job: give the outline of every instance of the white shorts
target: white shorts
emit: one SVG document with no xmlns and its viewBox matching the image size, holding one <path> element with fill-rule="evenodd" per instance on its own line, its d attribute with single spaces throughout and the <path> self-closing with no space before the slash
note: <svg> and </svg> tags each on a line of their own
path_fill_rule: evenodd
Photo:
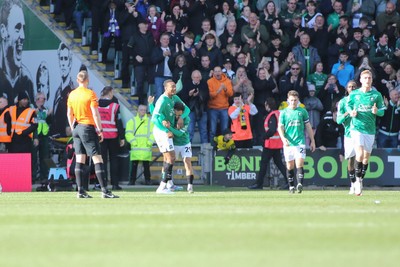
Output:
<svg viewBox="0 0 400 267">
<path fill-rule="evenodd" d="M 299 158 L 305 159 L 306 157 L 306 149 L 305 145 L 301 145 L 299 146 L 284 146 L 283 148 L 285 160 L 287 162 L 292 161 Z"/>
<path fill-rule="evenodd" d="M 183 146 L 175 146 L 175 154 L 177 159 L 182 158 L 182 159 L 187 158 L 191 158 L 192 156 L 192 152 L 191 143 L 189 143 Z"/>
<path fill-rule="evenodd" d="M 375 139 L 375 135 L 365 134 L 361 133 L 357 131 L 352 131 L 350 132 L 353 143 L 355 147 L 362 146 L 364 150 L 371 154 L 373 146 Z"/>
<path fill-rule="evenodd" d="M 173 139 L 168 137 L 166 132 L 162 131 L 158 128 L 157 127 L 153 127 L 153 132 L 154 138 L 156 142 L 161 153 L 170 152 L 170 151 L 174 151 Z"/>
<path fill-rule="evenodd" d="M 345 159 L 348 159 L 355 156 L 355 146 L 353 141 L 351 137 L 344 137 L 344 153 Z"/>
</svg>

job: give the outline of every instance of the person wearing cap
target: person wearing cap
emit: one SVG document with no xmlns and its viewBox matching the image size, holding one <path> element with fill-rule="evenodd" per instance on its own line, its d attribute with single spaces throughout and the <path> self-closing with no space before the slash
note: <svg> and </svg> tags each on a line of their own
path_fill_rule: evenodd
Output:
<svg viewBox="0 0 400 267">
<path fill-rule="evenodd" d="M 103 160 L 100 149 L 100 142 L 104 140 L 103 129 L 101 122 L 101 117 L 98 108 L 98 100 L 94 91 L 87 88 L 89 81 L 89 74 L 85 71 L 80 71 L 77 75 L 77 83 L 80 85 L 70 93 L 67 102 L 67 117 L 72 133 L 76 158 L 75 173 L 78 190 L 77 197 L 80 198 L 92 198 L 85 190 L 82 184 L 83 170 L 87 156 L 91 156 L 95 167 L 96 176 L 101 187 L 103 198 L 119 198 L 107 189 L 104 180 L 105 176 Z"/>
<path fill-rule="evenodd" d="M 37 133 L 36 132 L 38 125 L 36 121 L 36 113 L 34 109 L 29 107 L 29 97 L 26 92 L 20 92 L 17 99 L 17 103 L 8 109 L 10 114 L 12 127 L 11 128 L 11 143 L 9 144 L 8 151 L 10 153 L 32 153 L 32 144 L 36 146 L 38 145 Z"/>
<path fill-rule="evenodd" d="M 223 67 L 222 72 L 226 74 L 229 79 L 233 80 L 235 77 L 235 73 L 232 69 L 232 63 L 230 59 L 231 58 L 226 58 L 224 61 L 224 65 L 223 63 L 224 69 Z"/>
<path fill-rule="evenodd" d="M 198 53 L 199 57 L 201 57 L 205 55 L 208 55 L 210 59 L 210 67 L 213 68 L 216 66 L 222 66 L 223 62 L 223 55 L 221 51 L 217 45 L 216 44 L 216 38 L 217 38 L 213 33 L 209 33 L 205 35 L 204 40 L 204 44 L 198 49 Z"/>
<path fill-rule="evenodd" d="M 154 67 L 151 61 L 151 56 L 155 46 L 153 35 L 148 31 L 148 25 L 146 20 L 138 16 L 137 18 L 138 30 L 130 39 L 128 45 L 132 50 L 135 80 L 136 82 L 136 92 L 131 92 L 131 96 L 138 96 L 139 100 L 139 104 L 145 104 L 147 100 L 147 88 L 144 88 L 145 81 L 152 85 L 154 82 Z"/>
<path fill-rule="evenodd" d="M 284 22 L 285 26 L 289 26 L 291 24 L 291 20 L 296 17 L 301 20 L 301 10 L 300 5 L 299 5 L 297 0 L 287 0 L 287 9 L 283 9 L 279 14 L 279 18 Z"/>
</svg>

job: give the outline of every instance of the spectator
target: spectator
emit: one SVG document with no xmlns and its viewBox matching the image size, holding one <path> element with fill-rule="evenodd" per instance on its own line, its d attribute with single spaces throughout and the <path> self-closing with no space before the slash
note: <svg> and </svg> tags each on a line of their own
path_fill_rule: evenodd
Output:
<svg viewBox="0 0 400 267">
<path fill-rule="evenodd" d="M 342 39 L 344 43 L 348 43 L 348 42 L 352 36 L 351 33 L 352 26 L 347 15 L 344 15 L 339 18 L 339 25 L 336 31 L 332 31 L 331 34 L 331 39 L 335 39 L 338 37 L 342 38 Z"/>
<path fill-rule="evenodd" d="M 359 27 L 359 22 L 361 17 L 366 17 L 369 21 L 373 20 L 375 16 L 375 12 L 376 8 L 374 0 L 362 0 L 362 2 L 353 3 L 353 1 L 348 1 L 347 4 L 347 13 L 351 18 L 352 20 L 352 24 L 353 28 Z"/>
<path fill-rule="evenodd" d="M 151 62 L 154 66 L 155 74 L 154 73 L 155 79 L 155 102 L 160 97 L 163 92 L 163 85 L 164 81 L 172 78 L 172 71 L 171 71 L 173 64 L 173 59 L 174 61 L 173 55 L 175 52 L 175 48 L 170 46 L 169 45 L 169 40 L 170 38 L 168 33 L 163 33 L 160 37 L 160 45 L 157 45 L 155 49 L 152 52 L 151 58 Z"/>
<path fill-rule="evenodd" d="M 211 21 L 207 18 L 203 20 L 201 26 L 202 31 L 201 33 L 196 35 L 194 41 L 195 48 L 199 50 L 202 47 L 206 47 L 205 39 L 208 34 L 210 34 L 214 35 L 215 42 L 213 43 L 218 47 L 220 47 L 220 42 L 214 30 L 212 30 L 211 25 Z"/>
<path fill-rule="evenodd" d="M 82 32 L 83 20 L 86 18 L 91 18 L 90 4 L 90 0 L 77 0 L 76 3 L 73 13 L 73 16 L 75 20 L 76 26 L 80 36 L 77 37 L 80 37 L 82 36 Z"/>
<path fill-rule="evenodd" d="M 11 119 L 10 114 L 8 108 L 9 108 L 8 101 L 6 97 L 0 95 L 0 152 L 7 152 L 7 148 L 6 147 L 11 141 Z"/>
<path fill-rule="evenodd" d="M 166 23 L 166 32 L 168 32 L 170 36 L 170 46 L 175 47 L 173 48 L 180 47 L 181 47 L 184 42 L 184 38 L 183 34 L 179 31 L 176 30 L 176 25 L 174 20 L 167 20 Z M 185 30 L 184 32 L 186 32 Z M 176 50 L 178 50 L 177 48 Z"/>
<path fill-rule="evenodd" d="M 102 63 L 106 63 L 107 59 L 108 51 L 111 44 L 112 40 L 114 40 L 114 45 L 116 54 L 122 49 L 121 40 L 121 35 L 119 23 L 119 19 L 121 10 L 114 1 L 110 1 L 108 7 L 103 14 L 104 21 L 102 26 L 103 38 L 101 50 L 102 54 Z"/>
<path fill-rule="evenodd" d="M 130 47 L 128 47 L 129 41 L 137 30 L 137 18 L 141 15 L 136 11 L 133 0 L 130 0 L 125 3 L 125 8 L 122 9 L 119 23 L 121 32 L 121 44 L 122 54 L 121 71 L 122 87 L 125 88 L 131 87 L 131 79 L 130 81 L 131 74 L 129 69 L 130 59 L 132 52 Z"/>
<path fill-rule="evenodd" d="M 280 188 L 283 189 L 288 189 L 285 167 L 283 164 L 282 159 L 281 151 L 283 147 L 282 139 L 280 139 L 278 131 L 277 132 L 280 112 L 277 109 L 277 104 L 273 98 L 268 98 L 265 102 L 265 108 L 267 116 L 263 124 L 264 129 L 263 134 L 263 149 L 261 157 L 260 168 L 255 184 L 248 187 L 250 189 L 263 189 L 264 179 L 270 168 L 270 160 L 273 158 L 275 164 L 280 171 L 284 178 L 284 182 Z M 271 184 L 270 177 L 268 177 L 266 185 L 268 188 Z"/>
<path fill-rule="evenodd" d="M 216 38 L 214 34 L 210 33 L 204 37 L 205 43 L 199 50 L 198 48 L 198 53 L 200 57 L 207 55 L 209 55 L 208 56 L 210 60 L 210 67 L 213 68 L 216 66 L 222 66 L 223 64 L 223 56 L 221 50 L 217 47 L 216 42 Z"/>
<path fill-rule="evenodd" d="M 377 43 L 372 46 L 370 50 L 369 55 L 371 62 L 373 65 L 376 71 L 378 76 L 382 73 L 383 73 L 383 67 L 385 62 L 389 62 L 393 60 L 394 58 L 394 49 L 388 45 L 388 37 L 387 33 L 383 32 L 377 35 Z"/>
<path fill-rule="evenodd" d="M 368 43 L 365 43 L 362 39 L 362 32 L 361 28 L 356 28 L 354 29 L 353 30 L 353 40 L 346 44 L 346 49 L 344 49 L 348 52 L 349 56 L 349 59 L 352 65 L 355 66 L 357 65 L 359 57 L 360 49 L 362 49 L 364 53 L 368 54 L 370 48 Z"/>
<path fill-rule="evenodd" d="M 337 63 L 341 50 L 342 52 L 345 48 L 345 43 L 343 39 L 343 37 L 336 37 L 335 42 L 328 47 L 328 64 L 326 67 L 326 69 L 331 70 L 334 64 Z"/>
<path fill-rule="evenodd" d="M 328 61 L 328 50 L 326 49 L 329 45 L 330 43 L 329 41 L 330 29 L 325 26 L 325 21 L 324 17 L 321 14 L 317 15 L 316 14 L 314 27 L 309 29 L 305 29 L 310 36 L 311 42 L 311 46 L 315 47 L 317 50 L 322 62 L 326 65 Z"/>
<path fill-rule="evenodd" d="M 247 54 L 250 60 L 250 63 L 255 66 L 259 66 L 258 65 L 268 49 L 265 43 L 261 42 L 259 39 L 251 38 L 247 38 L 247 41 L 243 48 L 243 52 Z"/>
<path fill-rule="evenodd" d="M 328 26 L 331 26 L 331 30 L 335 31 L 339 26 L 339 21 L 340 17 L 344 15 L 343 6 L 342 2 L 338 1 L 335 1 L 332 6 L 333 6 L 333 12 L 329 14 L 327 18 L 327 22 Z"/>
<path fill-rule="evenodd" d="M 254 95 L 253 93 L 248 95 L 248 98 L 244 101 L 241 93 L 236 92 L 234 95 L 233 102 L 232 106 L 229 106 L 228 113 L 232 121 L 231 129 L 233 133 L 233 138 L 232 138 L 235 142 L 235 148 L 252 148 L 253 142 L 253 138 L 250 120 L 250 116 L 257 114 L 257 109 L 252 102 Z"/>
<path fill-rule="evenodd" d="M 23 92 L 19 92 L 18 95 L 16 104 L 9 107 L 10 120 L 5 123 L 11 125 L 11 141 L 8 147 L 8 153 L 26 153 L 31 155 L 33 151 L 33 146 L 38 146 L 37 131 L 38 125 L 36 121 L 36 113 L 34 109 L 29 107 L 29 96 Z"/>
<path fill-rule="evenodd" d="M 220 10 L 220 12 L 216 13 L 214 17 L 216 28 L 216 33 L 218 37 L 223 33 L 228 21 L 233 20 L 235 19 L 234 15 L 230 10 L 229 2 L 227 1 L 223 1 Z"/>
<path fill-rule="evenodd" d="M 173 23 L 176 27 L 176 31 L 181 33 L 184 34 L 188 29 L 189 23 L 188 18 L 185 13 L 184 15 L 184 10 L 182 9 L 181 8 L 179 3 L 177 3 L 173 5 L 171 9 L 171 14 L 166 16 L 165 20 L 167 21 L 165 22 L 172 21 Z"/>
<path fill-rule="evenodd" d="M 260 145 L 263 143 L 262 134 L 264 130 L 263 126 L 264 119 L 267 114 L 266 112 L 265 105 L 267 98 L 273 98 L 278 91 L 277 85 L 275 80 L 273 76 L 269 72 L 266 68 L 260 66 L 257 71 L 257 76 L 254 82 L 254 104 L 259 112 L 253 116 L 252 125 L 254 140 L 254 145 Z"/>
<path fill-rule="evenodd" d="M 163 11 L 161 15 L 157 12 L 157 10 L 156 6 L 152 5 L 150 5 L 148 9 L 147 15 L 146 19 L 148 23 L 148 30 L 152 35 L 156 44 L 159 44 L 161 35 L 166 29 L 165 24 L 164 17 L 165 19 L 165 12 Z"/>
<path fill-rule="evenodd" d="M 279 36 L 281 41 L 283 47 L 284 46 L 286 49 L 290 44 L 290 39 L 286 32 L 285 32 L 279 19 L 277 18 L 276 18 L 272 20 L 271 27 L 271 32 L 270 30 L 271 35 L 275 35 Z M 272 42 L 272 39 L 270 35 L 270 39 Z"/>
<path fill-rule="evenodd" d="M 58 15 L 62 13 L 63 13 L 65 23 L 66 27 L 66 30 L 72 30 L 73 14 L 75 8 L 76 2 L 75 0 L 57 0 L 55 1 L 54 14 Z"/>
<path fill-rule="evenodd" d="M 178 48 L 177 53 L 182 53 L 185 57 L 186 63 L 187 65 L 190 70 L 194 69 L 197 62 L 198 61 L 197 52 L 193 44 L 194 40 L 194 36 L 192 32 L 185 32 L 184 37 L 183 35 L 184 40 L 182 44 L 179 46 L 178 44 Z"/>
<path fill-rule="evenodd" d="M 336 101 L 340 99 L 344 96 L 345 92 L 344 88 L 339 84 L 335 75 L 331 74 L 328 77 L 326 84 L 324 85 L 322 90 L 319 91 L 318 97 L 321 101 L 324 107 L 324 112 L 331 110 L 332 104 Z"/>
<path fill-rule="evenodd" d="M 264 25 L 260 24 L 260 22 L 256 13 L 251 13 L 249 16 L 249 23 L 241 28 L 241 38 L 243 43 L 247 42 L 247 38 L 257 38 L 258 34 L 260 36 L 258 37 L 261 42 L 268 43 L 269 41 L 269 33 L 267 29 Z"/>
<path fill-rule="evenodd" d="M 49 171 L 46 161 L 50 158 L 49 141 L 49 126 L 52 121 L 52 110 L 49 110 L 45 105 L 46 97 L 44 93 L 40 92 L 35 95 L 36 116 L 38 128 L 37 129 L 37 138 L 38 142 L 37 146 L 33 146 L 32 155 L 32 160 L 33 164 L 32 175 L 35 180 L 37 176 L 38 165 L 39 167 L 39 179 L 41 183 L 45 183 L 48 179 L 48 175 Z"/>
<path fill-rule="evenodd" d="M 271 34 L 271 41 L 269 45 L 268 44 L 268 49 L 266 55 L 268 57 L 273 61 L 276 59 L 278 63 L 279 64 L 280 64 L 285 61 L 288 55 L 288 51 L 287 48 L 282 45 L 281 37 L 279 35 L 275 34 Z M 277 69 L 276 71 L 279 71 L 279 65 Z M 275 67 L 274 70 L 275 72 Z"/>
<path fill-rule="evenodd" d="M 389 91 L 394 88 L 396 77 L 396 72 L 391 63 L 384 63 L 384 68 L 383 66 L 384 72 L 378 77 L 378 81 L 376 81 L 376 88 L 384 97 L 389 98 Z"/>
<path fill-rule="evenodd" d="M 332 107 L 333 111 L 328 111 L 324 116 L 317 128 L 315 136 L 316 143 L 316 147 L 325 152 L 327 148 L 337 148 L 337 145 L 339 137 L 343 136 L 343 126 L 337 123 L 337 107 Z"/>
<path fill-rule="evenodd" d="M 266 26 L 268 31 L 271 31 L 272 27 L 272 24 L 273 20 L 278 18 L 278 11 L 279 11 L 276 7 L 274 1 L 270 0 L 271 1 L 268 1 L 260 11 L 260 23 Z"/>
<path fill-rule="evenodd" d="M 210 60 L 208 55 L 205 55 L 201 57 L 201 65 L 199 68 L 200 73 L 201 71 L 202 81 L 207 82 L 213 75 L 213 71 L 211 67 L 210 66 Z"/>
<path fill-rule="evenodd" d="M 315 22 L 315 18 L 316 20 L 317 16 L 321 16 L 323 17 L 321 13 L 317 12 L 316 11 L 317 7 L 315 2 L 313 1 L 307 1 L 306 6 L 307 12 L 303 14 L 301 26 L 307 28 L 314 28 Z"/>
<path fill-rule="evenodd" d="M 214 7 L 210 0 L 200 0 L 198 1 L 194 1 L 188 8 L 187 12 L 189 19 L 190 17 L 189 24 L 189 28 L 195 35 L 202 35 L 204 34 L 204 30 L 202 24 L 202 22 L 206 19 L 210 20 L 212 14 L 213 14 L 215 6 Z M 196 44 L 196 38 L 195 40 L 195 46 Z"/>
<path fill-rule="evenodd" d="M 321 114 L 324 108 L 322 104 L 322 103 L 318 97 L 316 97 L 316 89 L 315 85 L 310 83 L 309 85 L 308 83 L 309 96 L 304 99 L 304 104 L 307 111 L 310 119 L 310 123 L 314 133 L 318 126 L 320 122 Z"/>
<path fill-rule="evenodd" d="M 143 18 L 147 17 L 149 5 L 148 0 L 129 0 L 135 3 L 136 10 L 140 15 Z"/>
<path fill-rule="evenodd" d="M 146 102 L 147 88 L 144 87 L 145 82 L 154 83 L 154 68 L 151 62 L 152 51 L 154 50 L 155 44 L 152 34 L 148 32 L 148 28 L 147 21 L 142 19 L 138 19 L 138 32 L 132 36 L 129 41 L 128 47 L 132 48 L 132 51 L 134 70 L 136 85 L 136 92 L 131 92 L 131 96 L 139 96 L 139 104 L 142 104 Z"/>
<path fill-rule="evenodd" d="M 317 96 L 319 92 L 323 87 L 328 77 L 328 75 L 324 73 L 323 74 L 324 66 L 322 62 L 316 62 L 315 66 L 315 70 L 306 80 L 315 86 L 315 93 Z"/>
<path fill-rule="evenodd" d="M 173 67 L 172 80 L 178 85 L 180 82 L 180 90 L 182 90 L 184 84 L 188 81 L 190 81 L 191 70 L 188 67 L 186 63 L 186 59 L 184 55 L 180 54 L 176 56 L 174 61 L 175 63 Z"/>
<path fill-rule="evenodd" d="M 217 66 L 213 68 L 213 77 L 207 81 L 209 91 L 210 99 L 208 103 L 208 109 L 210 121 L 210 136 L 209 140 L 214 140 L 214 136 L 216 136 L 218 120 L 219 122 L 220 129 L 226 129 L 228 126 L 228 118 L 229 98 L 233 96 L 232 84 L 229 78 L 227 78 L 225 74 L 222 73 L 221 67 Z"/>
<path fill-rule="evenodd" d="M 246 73 L 250 80 L 254 80 L 253 79 L 256 73 L 256 69 L 257 65 L 253 64 L 250 63 L 250 55 L 246 55 L 243 51 L 239 52 L 238 51 L 236 58 L 236 64 L 234 64 L 236 68 L 236 72 L 239 67 L 243 67 L 246 71 Z"/>
<path fill-rule="evenodd" d="M 339 58 L 339 62 L 333 65 L 331 73 L 335 75 L 341 86 L 345 87 L 349 81 L 354 79 L 354 66 L 352 66 L 348 60 L 349 56 L 348 56 L 347 52 L 343 51 L 340 54 Z"/>
<path fill-rule="evenodd" d="M 248 6 L 246 6 L 242 8 L 240 13 L 240 17 L 237 16 L 236 23 L 237 21 L 237 29 L 240 34 L 241 32 L 241 31 L 244 26 L 249 24 L 249 17 L 251 13 L 251 8 Z"/>
<path fill-rule="evenodd" d="M 282 76 L 279 82 L 279 87 L 280 101 L 286 101 L 288 92 L 293 90 L 297 92 L 298 92 L 299 95 L 302 102 L 304 100 L 303 99 L 309 95 L 305 79 L 301 74 L 301 67 L 299 63 L 293 63 L 290 68 L 290 70 L 286 75 Z"/>
<path fill-rule="evenodd" d="M 400 128 L 400 106 L 399 91 L 392 89 L 389 94 L 390 99 L 384 98 L 384 102 L 386 107 L 383 117 L 381 117 L 379 121 L 378 125 L 377 148 L 397 148 L 399 143 L 398 140 Z"/>
<path fill-rule="evenodd" d="M 113 89 L 111 86 L 105 86 L 102 91 L 98 109 L 100 116 L 102 129 L 104 130 L 103 135 L 104 139 L 101 143 L 101 152 L 103 160 L 110 165 L 110 181 L 112 186 L 112 190 L 119 190 L 123 189 L 119 186 L 118 163 L 118 155 L 121 147 L 125 146 L 124 131 L 121 119 L 118 101 L 114 96 Z M 108 168 L 108 164 L 104 164 L 105 174 L 105 183 L 107 186 Z"/>
<path fill-rule="evenodd" d="M 372 64 L 371 63 L 370 58 L 366 55 L 361 58 L 359 64 L 355 70 L 354 80 L 357 81 L 359 81 L 360 75 L 364 70 L 369 70 L 372 74 L 373 78 L 377 77 L 376 76 L 376 72 Z"/>
<path fill-rule="evenodd" d="M 231 80 L 233 80 L 234 79 L 236 75 L 234 71 L 232 69 L 232 64 L 230 58 L 226 58 L 224 61 L 222 72 L 227 75 L 227 77 Z"/>
<path fill-rule="evenodd" d="M 247 76 L 245 68 L 241 67 L 239 67 L 236 72 L 236 77 L 232 80 L 233 90 L 236 93 L 240 93 L 243 97 L 243 99 L 247 100 L 249 95 L 254 94 L 254 89 L 252 83 L 252 82 Z"/>
<path fill-rule="evenodd" d="M 99 32 L 103 23 L 103 16 L 104 12 L 107 8 L 111 0 L 91 0 L 91 5 L 90 3 L 91 8 L 92 18 L 92 30 L 91 41 L 90 50 L 92 55 L 97 55 L 98 51 L 99 36 Z"/>
<path fill-rule="evenodd" d="M 294 55 L 295 60 L 299 62 L 302 66 L 303 72 L 302 74 L 304 78 L 307 78 L 310 73 L 316 62 L 321 61 L 320 57 L 316 48 L 310 46 L 310 36 L 306 33 L 305 33 L 300 36 L 300 44 L 294 47 L 293 47 L 292 51 Z"/>
<path fill-rule="evenodd" d="M 280 14 L 279 12 L 280 19 L 284 21 L 285 26 L 289 26 L 292 20 L 295 16 L 296 15 L 301 13 L 300 7 L 297 5 L 298 1 L 294 0 L 287 0 L 287 9 L 281 10 Z"/>
<path fill-rule="evenodd" d="M 238 33 L 237 28 L 237 24 L 235 20 L 229 20 L 226 24 L 226 28 L 222 34 L 219 37 L 221 44 L 221 50 L 224 54 L 228 53 L 227 48 L 228 44 L 232 44 L 237 46 L 241 46 L 241 42 L 240 31 Z"/>
<path fill-rule="evenodd" d="M 127 122 L 126 126 L 125 137 L 127 141 L 130 145 L 130 160 L 132 164 L 130 175 L 130 179 L 128 185 L 135 185 L 137 178 L 137 171 L 139 162 L 142 162 L 143 168 L 144 180 L 143 184 L 147 185 L 151 185 L 150 163 L 152 160 L 152 147 L 154 142 L 153 129 L 153 124 L 150 118 L 146 115 L 147 109 L 147 105 L 139 105 L 138 110 L 136 116 L 132 118 Z M 154 97 L 149 96 L 150 101 L 154 100 Z"/>
<path fill-rule="evenodd" d="M 301 18 L 302 18 L 301 14 L 295 14 L 291 20 L 291 22 L 289 25 L 285 25 L 285 32 L 287 32 L 290 41 L 288 42 L 290 43 L 289 47 L 292 47 L 298 44 L 300 39 L 300 36 L 305 33 L 305 29 L 301 27 Z M 292 0 L 294 1 L 296 0 Z"/>
<path fill-rule="evenodd" d="M 206 82 L 202 80 L 201 74 L 199 70 L 194 70 L 191 75 L 191 80 L 185 82 L 183 88 L 182 94 L 182 98 L 189 108 L 190 110 L 190 121 L 188 129 L 190 138 L 190 140 L 193 140 L 195 129 L 196 123 L 199 130 L 200 136 L 200 140 L 201 144 L 208 143 L 207 119 L 207 107 L 209 99 L 209 91 Z"/>
</svg>

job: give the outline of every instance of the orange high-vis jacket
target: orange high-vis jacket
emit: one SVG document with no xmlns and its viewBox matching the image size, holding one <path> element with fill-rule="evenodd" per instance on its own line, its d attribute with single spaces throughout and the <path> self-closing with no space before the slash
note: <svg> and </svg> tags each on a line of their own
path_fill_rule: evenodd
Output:
<svg viewBox="0 0 400 267">
<path fill-rule="evenodd" d="M 10 114 L 12 123 L 11 139 L 14 133 L 21 136 L 22 131 L 23 131 L 29 127 L 30 127 L 32 121 L 32 117 L 35 111 L 35 110 L 31 108 L 27 108 L 20 114 L 18 118 L 17 117 L 17 107 L 12 105 L 9 109 Z M 29 138 L 33 138 L 33 133 L 32 133 L 28 135 L 31 137 Z"/>
<path fill-rule="evenodd" d="M 4 116 L 8 111 L 8 109 L 6 109 L 0 116 L 0 143 L 7 143 L 11 142 L 11 135 L 8 135 L 7 132 L 7 125 L 4 120 Z"/>
</svg>

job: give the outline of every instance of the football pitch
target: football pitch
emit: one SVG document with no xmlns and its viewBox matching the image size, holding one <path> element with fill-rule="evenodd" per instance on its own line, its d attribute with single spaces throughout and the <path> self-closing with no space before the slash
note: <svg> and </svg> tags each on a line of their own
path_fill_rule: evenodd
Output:
<svg viewBox="0 0 400 267">
<path fill-rule="evenodd" d="M 156 195 L 153 189 L 135 189 L 119 192 L 121 199 L 100 199 L 100 193 L 91 191 L 92 199 L 77 199 L 75 192 L 0 193 L 0 267 L 27 266 L 36 267 L 107 266 L 225 266 L 229 267 L 244 266 L 323 266 L 343 266 L 384 267 L 399 266 L 400 252 L 400 192 L 393 190 L 365 190 L 362 197 L 349 196 L 345 190 L 306 190 L 301 194 L 290 195 L 287 191 L 252 191 L 232 188 L 197 186 L 194 194 L 179 191 L 174 195 Z"/>
</svg>

